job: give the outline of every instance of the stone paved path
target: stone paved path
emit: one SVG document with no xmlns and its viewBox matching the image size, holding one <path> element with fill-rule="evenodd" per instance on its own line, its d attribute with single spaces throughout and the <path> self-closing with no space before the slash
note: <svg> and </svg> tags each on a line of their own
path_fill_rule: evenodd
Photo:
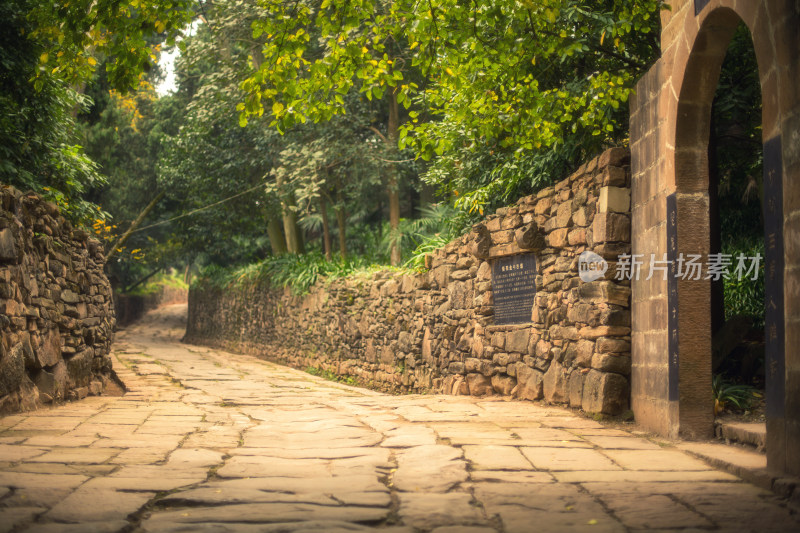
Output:
<svg viewBox="0 0 800 533">
<path fill-rule="evenodd" d="M 0 418 L 0 532 L 202 532 L 423 531 L 470 533 L 548 531 L 603 532 L 661 530 L 700 531 L 799 531 L 799 519 L 771 494 L 708 466 L 681 451 L 573 415 L 571 411 L 524 402 L 441 396 L 389 396 L 330 382 L 304 373 L 251 358 L 178 343 L 183 306 L 151 312 L 145 322 L 118 335 L 115 365 L 130 391 L 121 398 L 97 397 L 42 411 Z"/>
</svg>

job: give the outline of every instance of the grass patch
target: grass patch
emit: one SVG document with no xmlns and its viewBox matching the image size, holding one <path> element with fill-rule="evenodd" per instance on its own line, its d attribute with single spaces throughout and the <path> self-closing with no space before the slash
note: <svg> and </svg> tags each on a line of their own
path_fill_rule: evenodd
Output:
<svg viewBox="0 0 800 533">
<path fill-rule="evenodd" d="M 331 381 L 345 384 L 355 386 L 359 385 L 359 382 L 357 378 L 353 376 L 340 376 L 329 370 L 322 369 L 315 367 L 309 366 L 305 368 L 305 372 L 312 375 L 324 378 L 325 379 Z"/>
<path fill-rule="evenodd" d="M 243 284 L 259 284 L 275 288 L 289 287 L 295 295 L 306 294 L 314 284 L 323 279 L 332 280 L 353 275 L 366 275 L 383 270 L 408 271 L 404 269 L 369 263 L 366 259 L 356 257 L 351 259 L 327 261 L 321 253 L 313 252 L 305 254 L 289 254 L 267 258 L 263 261 L 236 268 L 225 268 L 214 266 L 207 267 L 196 279 L 195 284 L 223 289 Z"/>
</svg>

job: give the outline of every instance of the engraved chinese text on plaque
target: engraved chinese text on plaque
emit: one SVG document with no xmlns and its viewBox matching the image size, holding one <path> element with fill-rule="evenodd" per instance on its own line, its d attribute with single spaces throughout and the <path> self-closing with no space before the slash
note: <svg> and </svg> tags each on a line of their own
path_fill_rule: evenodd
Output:
<svg viewBox="0 0 800 533">
<path fill-rule="evenodd" d="M 536 271 L 536 261 L 534 253 L 497 258 L 492 262 L 492 284 L 494 304 L 494 321 L 496 325 L 523 323 L 530 322 L 536 289 L 535 283 Z"/>
</svg>

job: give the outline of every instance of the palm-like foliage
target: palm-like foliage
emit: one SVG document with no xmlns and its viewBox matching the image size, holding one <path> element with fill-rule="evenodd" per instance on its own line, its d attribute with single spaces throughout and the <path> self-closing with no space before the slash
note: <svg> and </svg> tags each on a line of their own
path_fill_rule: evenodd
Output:
<svg viewBox="0 0 800 533">
<path fill-rule="evenodd" d="M 712 380 L 712 389 L 715 401 L 714 410 L 715 417 L 730 406 L 738 410 L 746 410 L 750 408 L 756 400 L 760 397 L 761 393 L 753 387 L 749 385 L 732 383 L 724 380 L 723 375 L 715 375 Z"/>
</svg>

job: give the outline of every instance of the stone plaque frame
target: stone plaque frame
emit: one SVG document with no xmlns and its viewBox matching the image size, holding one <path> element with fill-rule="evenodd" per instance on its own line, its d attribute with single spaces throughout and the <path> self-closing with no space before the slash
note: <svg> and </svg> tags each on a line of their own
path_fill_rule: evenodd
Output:
<svg viewBox="0 0 800 533">
<path fill-rule="evenodd" d="M 673 193 L 666 197 L 666 214 L 667 256 L 670 266 L 670 270 L 667 280 L 667 293 L 668 315 L 667 319 L 668 335 L 667 343 L 669 356 L 668 369 L 669 390 L 668 395 L 669 401 L 679 401 L 679 389 L 680 371 L 678 303 L 679 305 L 677 261 L 678 257 L 677 204 L 677 193 Z"/>
<path fill-rule="evenodd" d="M 503 325 L 527 323 L 531 322 L 536 289 L 537 263 L 535 253 L 523 253 L 492 258 L 492 287 L 494 303 L 494 325 Z"/>
<path fill-rule="evenodd" d="M 766 412 L 768 417 L 782 418 L 785 413 L 785 381 L 784 277 L 785 262 L 784 257 L 783 175 L 782 168 L 781 135 L 764 142 L 763 162 L 764 178 L 764 193 L 765 265 L 765 332 Z"/>
</svg>

